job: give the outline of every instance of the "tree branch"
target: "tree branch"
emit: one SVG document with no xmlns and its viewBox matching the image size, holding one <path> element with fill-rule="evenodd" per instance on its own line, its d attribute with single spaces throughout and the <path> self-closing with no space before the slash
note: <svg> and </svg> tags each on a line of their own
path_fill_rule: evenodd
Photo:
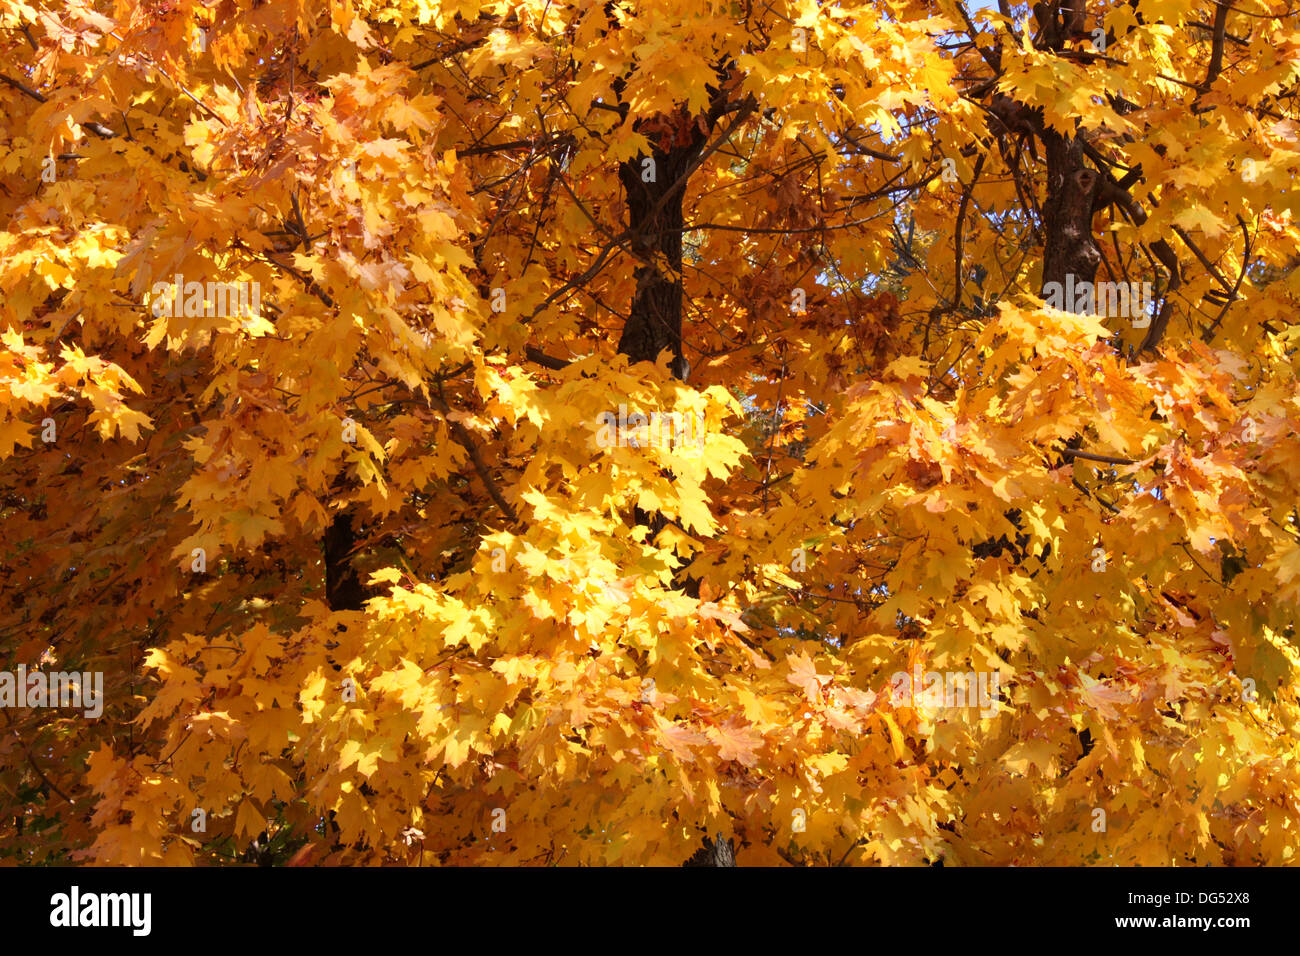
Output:
<svg viewBox="0 0 1300 956">
<path fill-rule="evenodd" d="M 519 519 L 517 513 L 505 499 L 492 477 L 473 438 L 461 422 L 454 420 L 450 417 L 451 410 L 441 395 L 441 385 L 439 385 L 439 395 L 430 394 L 430 403 L 439 410 L 458 441 L 465 449 L 475 470 L 489 495 L 502 513 L 513 523 L 517 523 Z"/>
</svg>

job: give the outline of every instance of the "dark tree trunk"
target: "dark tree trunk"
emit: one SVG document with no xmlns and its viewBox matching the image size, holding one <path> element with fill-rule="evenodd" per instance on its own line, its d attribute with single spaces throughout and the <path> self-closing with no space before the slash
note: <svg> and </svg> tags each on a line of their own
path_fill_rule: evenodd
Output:
<svg viewBox="0 0 1300 956">
<path fill-rule="evenodd" d="M 357 539 L 353 529 L 352 514 L 346 510 L 336 514 L 324 536 L 323 543 L 323 552 L 325 564 L 327 603 L 332 610 L 361 610 L 365 599 L 365 591 L 352 564 L 351 553 L 355 547 Z"/>
<path fill-rule="evenodd" d="M 704 837 L 704 845 L 693 856 L 683 863 L 683 867 L 736 867 L 733 845 L 731 840 L 723 840 L 719 833 L 716 842 Z"/>
<path fill-rule="evenodd" d="M 689 170 L 705 141 L 705 136 L 694 123 L 685 142 L 676 142 L 666 152 L 656 147 L 650 157 L 639 156 L 619 164 L 619 177 L 625 190 L 632 236 L 631 250 L 640 263 L 636 270 L 637 285 L 617 350 L 632 362 L 655 361 L 666 348 L 673 357 L 669 368 L 675 378 L 684 379 L 689 371 L 683 352 L 683 292 L 679 275 L 682 261 L 683 201 Z M 667 525 L 664 516 L 635 510 L 635 523 L 648 527 L 652 538 Z M 673 118 L 684 124 L 691 121 L 679 114 Z"/>
<path fill-rule="evenodd" d="M 1076 137 L 1065 137 L 1049 128 L 1042 131 L 1047 161 L 1047 194 L 1043 209 L 1045 240 L 1043 275 L 1044 297 L 1047 283 L 1057 283 L 1062 290 L 1067 287 L 1067 275 L 1073 275 L 1075 284 L 1092 283 L 1103 255 L 1093 235 L 1092 222 L 1098 179 L 1096 171 L 1085 166 L 1083 160 L 1083 143 Z M 1073 310 L 1073 302 L 1066 302 L 1066 310 Z"/>
<path fill-rule="evenodd" d="M 682 289 L 680 279 L 682 257 L 683 201 L 688 172 L 704 143 L 704 134 L 692 123 L 685 142 L 676 142 L 665 152 L 656 147 L 650 157 L 639 156 L 620 164 L 619 177 L 625 190 L 632 233 L 631 250 L 640 263 L 636 271 L 637 287 L 617 349 L 632 362 L 653 361 L 667 348 L 673 356 L 671 368 L 674 377 L 685 379 L 688 370 L 683 352 Z M 683 124 L 691 121 L 685 117 L 679 118 Z"/>
</svg>

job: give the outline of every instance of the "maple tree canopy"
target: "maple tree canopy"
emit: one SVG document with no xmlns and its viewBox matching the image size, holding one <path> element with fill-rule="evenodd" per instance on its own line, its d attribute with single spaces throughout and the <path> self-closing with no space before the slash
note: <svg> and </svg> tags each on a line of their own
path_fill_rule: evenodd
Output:
<svg viewBox="0 0 1300 956">
<path fill-rule="evenodd" d="M 1066 864 L 1296 863 L 1300 844 L 1296 612 L 1300 583 L 1297 194 L 1300 22 L 1287 0 L 1074 0 L 979 7 L 954 0 L 408 0 L 0 0 L 0 668 L 49 690 L 0 693 L 0 858 L 26 863 L 669 864 Z M 86 697 L 100 674 L 102 714 L 55 675 L 77 673 Z"/>
</svg>

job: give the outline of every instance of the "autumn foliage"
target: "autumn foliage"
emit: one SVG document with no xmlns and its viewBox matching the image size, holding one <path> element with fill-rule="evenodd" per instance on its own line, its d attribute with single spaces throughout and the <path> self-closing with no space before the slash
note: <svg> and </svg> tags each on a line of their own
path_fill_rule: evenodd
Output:
<svg viewBox="0 0 1300 956">
<path fill-rule="evenodd" d="M 682 863 L 721 834 L 740 864 L 1289 864 L 1300 849 L 1300 494 L 1300 250 L 1294 177 L 1300 164 L 1300 21 L 1285 0 L 1073 0 L 980 8 L 953 0 L 609 0 L 213 0 L 0 0 L 0 666 L 103 673 L 103 716 L 62 708 L 0 707 L 0 858 L 7 862 L 574 865 Z M 991 708 L 895 694 L 896 674 L 996 674 Z M 1112 283 L 1135 293 L 1125 309 L 1054 307 L 1047 293 Z"/>
</svg>

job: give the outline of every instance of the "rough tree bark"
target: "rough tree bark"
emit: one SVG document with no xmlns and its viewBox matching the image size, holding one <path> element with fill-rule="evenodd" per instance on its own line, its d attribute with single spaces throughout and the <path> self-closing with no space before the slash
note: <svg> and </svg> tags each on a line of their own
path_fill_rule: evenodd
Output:
<svg viewBox="0 0 1300 956">
<path fill-rule="evenodd" d="M 689 859 L 684 863 L 682 867 L 735 867 L 733 840 L 728 839 L 724 841 L 719 833 L 715 841 L 705 837 L 703 841 L 704 845 Z"/>
<path fill-rule="evenodd" d="M 1066 288 L 1068 275 L 1074 275 L 1074 284 L 1093 282 L 1103 255 L 1093 234 L 1092 223 L 1098 180 L 1096 171 L 1084 165 L 1083 142 L 1077 137 L 1066 137 L 1050 129 L 1044 129 L 1041 134 L 1045 149 L 1047 166 L 1047 195 L 1043 205 L 1044 237 L 1043 296 L 1049 283 L 1057 283 L 1060 288 Z"/>
</svg>

